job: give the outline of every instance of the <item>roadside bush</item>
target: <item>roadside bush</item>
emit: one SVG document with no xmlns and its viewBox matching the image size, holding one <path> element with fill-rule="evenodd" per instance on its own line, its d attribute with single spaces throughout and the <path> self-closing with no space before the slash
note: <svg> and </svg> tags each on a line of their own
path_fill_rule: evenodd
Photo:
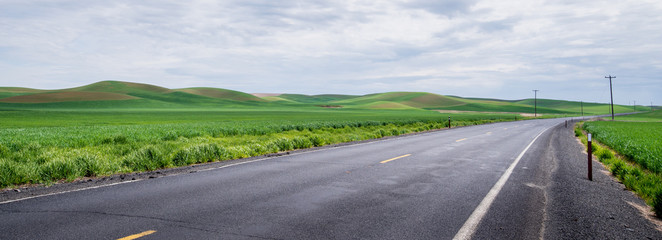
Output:
<svg viewBox="0 0 662 240">
<path fill-rule="evenodd" d="M 279 138 L 271 142 L 281 151 L 287 151 L 292 150 L 294 146 L 290 140 L 286 138 Z"/>
<path fill-rule="evenodd" d="M 574 129 L 575 136 L 578 137 L 583 135 L 582 131 L 581 129 L 577 127 L 577 128 Z"/>
<path fill-rule="evenodd" d="M 318 147 L 326 144 L 326 139 L 318 135 L 313 135 L 308 137 L 313 146 Z"/>
<path fill-rule="evenodd" d="M 627 173 L 626 164 L 625 164 L 621 161 L 617 161 L 611 166 L 610 170 L 614 175 L 620 178 L 620 177 L 625 175 Z"/>
<path fill-rule="evenodd" d="M 43 182 L 49 182 L 58 180 L 63 179 L 71 180 L 75 179 L 80 176 L 79 173 L 80 172 L 79 167 L 72 161 L 68 160 L 60 161 L 56 160 L 47 163 L 41 166 L 39 173 Z"/>
<path fill-rule="evenodd" d="M 27 181 L 27 177 L 23 168 L 18 164 L 13 161 L 5 159 L 0 159 L 0 188 L 5 187 L 12 185 L 16 185 L 24 183 Z"/>
<path fill-rule="evenodd" d="M 599 148 L 599 147 L 595 142 L 591 142 L 592 153 L 596 152 Z"/>
<path fill-rule="evenodd" d="M 312 142 L 307 138 L 301 137 L 296 137 L 291 140 L 294 149 L 302 149 L 309 148 L 313 146 Z"/>
<path fill-rule="evenodd" d="M 85 156 L 79 156 L 74 159 L 74 163 L 79 171 L 79 176 L 90 177 L 95 176 L 101 173 L 102 173 L 102 169 L 96 158 L 92 156 L 88 155 L 83 155 Z"/>
<path fill-rule="evenodd" d="M 222 148 L 215 144 L 202 144 L 204 145 L 199 145 L 192 148 L 193 155 L 198 163 L 211 162 L 217 160 L 226 159 L 230 157 L 226 149 Z"/>
<path fill-rule="evenodd" d="M 152 146 L 148 146 L 132 153 L 124 159 L 123 164 L 126 167 L 134 171 L 149 171 L 168 166 L 172 162 L 168 159 L 164 158 L 161 152 L 156 147 Z"/>
<path fill-rule="evenodd" d="M 215 144 L 202 144 L 180 150 L 175 153 L 171 161 L 173 165 L 178 166 L 183 166 L 195 163 L 200 163 L 209 162 L 226 159 L 230 159 L 230 154 L 226 149 L 219 146 Z"/>
<path fill-rule="evenodd" d="M 609 150 L 605 148 L 599 149 L 596 153 L 597 156 L 600 161 L 607 160 L 605 159 L 610 159 L 614 157 L 613 153 Z"/>
</svg>

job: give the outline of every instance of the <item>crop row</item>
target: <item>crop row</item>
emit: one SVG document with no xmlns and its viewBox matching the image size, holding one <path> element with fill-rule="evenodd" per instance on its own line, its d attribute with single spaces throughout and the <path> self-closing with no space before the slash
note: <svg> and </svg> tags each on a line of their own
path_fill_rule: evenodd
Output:
<svg viewBox="0 0 662 240">
<path fill-rule="evenodd" d="M 657 167 L 662 160 L 659 156 L 660 150 L 659 139 L 646 134 L 659 132 L 662 125 L 656 124 L 624 122 L 585 122 L 582 127 L 595 136 L 592 145 L 593 154 L 609 169 L 611 173 L 619 179 L 627 188 L 632 190 L 642 197 L 651 206 L 658 216 L 662 216 L 662 175 Z M 579 127 L 575 129 L 575 134 L 580 137 L 583 143 L 587 145 L 587 139 Z M 608 148 L 614 149 L 621 157 Z M 597 142 L 607 145 L 605 146 L 595 143 Z M 637 163 L 633 165 L 630 161 Z"/>
<path fill-rule="evenodd" d="M 618 122 L 599 121 L 595 122 L 588 122 L 584 124 L 584 129 L 592 133 L 595 139 L 608 146 L 629 159 L 639 164 L 644 168 L 656 173 L 662 173 L 662 137 L 662 123 L 657 122 Z"/>
</svg>

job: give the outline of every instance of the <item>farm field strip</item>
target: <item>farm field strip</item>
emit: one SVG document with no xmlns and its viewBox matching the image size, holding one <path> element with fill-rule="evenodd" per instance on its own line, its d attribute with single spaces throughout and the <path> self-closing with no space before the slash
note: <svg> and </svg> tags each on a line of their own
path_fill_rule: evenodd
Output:
<svg viewBox="0 0 662 240">
<path fill-rule="evenodd" d="M 593 144 L 593 154 L 597 155 L 599 161 L 605 164 L 608 169 L 629 189 L 635 192 L 650 204 L 658 216 L 662 216 L 662 137 L 662 121 L 662 115 L 660 111 L 626 116 L 619 116 L 618 120 L 625 120 L 629 122 L 617 121 L 592 121 L 583 123 L 582 128 L 591 133 L 595 140 Z M 581 138 L 583 143 L 587 144 L 586 135 L 585 137 L 578 127 L 575 134 Z M 605 145 L 595 144 L 597 142 Z M 617 153 L 615 155 L 611 149 Z"/>
<path fill-rule="evenodd" d="M 8 111 L 3 112 L 0 133 L 0 188 L 31 183 L 51 183 L 56 181 L 140 171 L 145 171 L 215 161 L 250 157 L 272 153 L 345 142 L 378 138 L 447 127 L 447 114 L 442 115 L 429 111 L 348 111 L 344 110 L 260 111 L 216 111 L 208 110 L 196 111 Z M 470 125 L 515 119 L 514 115 L 504 114 L 451 114 L 454 126 Z"/>
</svg>

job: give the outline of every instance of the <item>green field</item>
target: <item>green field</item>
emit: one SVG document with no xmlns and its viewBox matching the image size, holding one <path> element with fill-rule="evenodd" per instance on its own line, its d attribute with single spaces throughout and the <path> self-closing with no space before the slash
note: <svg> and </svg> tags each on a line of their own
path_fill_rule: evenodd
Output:
<svg viewBox="0 0 662 240">
<path fill-rule="evenodd" d="M 605 163 L 612 173 L 616 176 L 630 189 L 635 191 L 652 205 L 658 216 L 662 216 L 662 137 L 662 111 L 658 111 L 626 116 L 619 116 L 616 121 L 593 121 L 584 123 L 582 128 L 591 133 L 596 141 L 605 145 L 616 152 L 621 158 L 614 155 L 609 149 L 596 146 L 595 153 L 601 162 Z"/>
<path fill-rule="evenodd" d="M 617 116 L 616 115 L 615 120 L 619 121 L 623 121 L 644 122 L 662 122 L 662 110 L 656 110 L 656 111 L 640 113 L 640 114 L 627 115 L 623 116 Z"/>
<path fill-rule="evenodd" d="M 343 142 L 371 139 L 447 127 L 447 114 L 442 115 L 436 112 L 417 110 L 401 111 L 393 110 L 305 109 L 283 107 L 275 110 L 251 109 L 240 110 L 224 109 L 177 110 L 157 109 L 146 110 L 120 109 L 47 111 L 41 110 L 2 111 L 0 117 L 0 186 L 4 187 L 32 183 L 48 183 L 60 180 L 74 180 L 81 177 L 100 176 L 138 171 L 145 171 L 213 161 L 241 158 Z M 454 126 L 514 120 L 515 114 L 451 114 Z"/>
<path fill-rule="evenodd" d="M 595 139 L 608 146 L 629 159 L 637 163 L 646 169 L 656 173 L 662 173 L 662 136 L 662 122 L 626 122 L 597 121 L 584 123 L 584 127 L 587 131 L 592 133 Z"/>
<path fill-rule="evenodd" d="M 379 93 L 360 96 L 348 95 L 321 95 L 277 94 L 262 98 L 249 94 L 220 88 L 194 88 L 172 89 L 146 84 L 115 81 L 104 81 L 80 87 L 56 90 L 43 90 L 0 86 L 0 188 L 33 183 L 51 183 L 56 181 L 173 167 L 205 162 L 241 158 L 330 144 L 384 137 L 447 127 L 448 116 L 452 117 L 454 126 L 523 119 L 518 113 L 533 113 L 533 106 L 530 100 L 508 101 L 489 99 L 471 99 L 420 92 L 401 92 Z M 538 112 L 548 116 L 561 115 L 576 115 L 573 102 L 539 99 Z M 474 113 L 448 114 L 429 110 L 451 110 L 474 111 Z M 593 104 L 597 108 L 607 110 L 606 104 Z"/>
</svg>

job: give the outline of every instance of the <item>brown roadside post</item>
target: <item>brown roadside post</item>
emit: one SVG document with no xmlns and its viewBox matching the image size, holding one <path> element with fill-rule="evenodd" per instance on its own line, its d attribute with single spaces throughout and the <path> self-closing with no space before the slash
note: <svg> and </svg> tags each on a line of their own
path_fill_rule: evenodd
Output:
<svg viewBox="0 0 662 240">
<path fill-rule="evenodd" d="M 593 181 L 593 146 L 591 146 L 591 135 L 589 132 L 588 137 L 588 179 L 589 181 Z"/>
<path fill-rule="evenodd" d="M 448 127 L 450 130 L 451 126 L 451 118 L 449 115 L 448 120 Z"/>
</svg>

